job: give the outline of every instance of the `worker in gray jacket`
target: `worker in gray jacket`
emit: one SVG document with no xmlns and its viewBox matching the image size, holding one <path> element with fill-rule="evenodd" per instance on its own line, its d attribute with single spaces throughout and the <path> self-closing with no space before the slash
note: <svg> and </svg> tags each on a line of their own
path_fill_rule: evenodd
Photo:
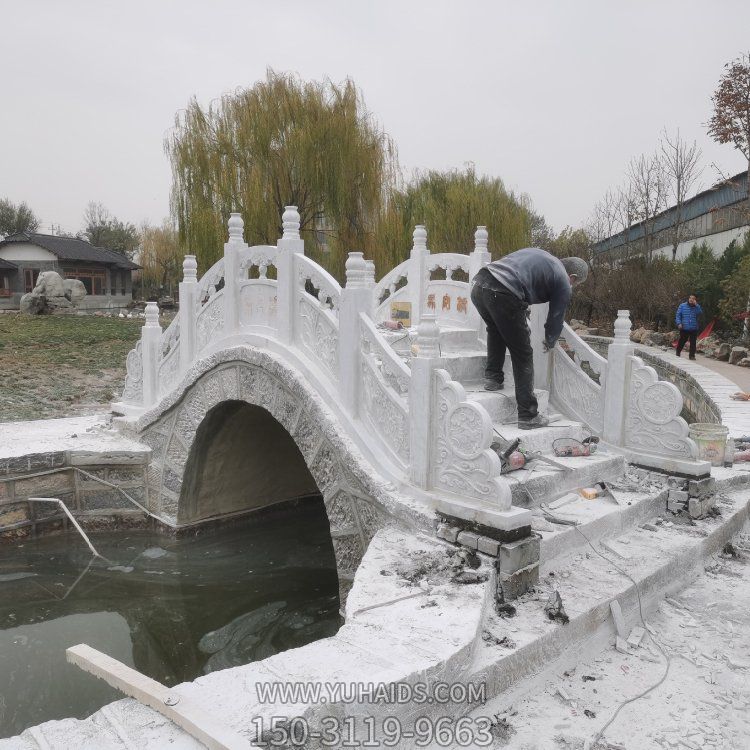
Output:
<svg viewBox="0 0 750 750">
<path fill-rule="evenodd" d="M 538 412 L 538 406 L 534 391 L 533 354 L 528 323 L 528 307 L 533 304 L 550 303 L 545 327 L 544 352 L 554 347 L 562 331 L 565 313 L 570 301 L 573 287 L 586 280 L 589 266 L 581 259 L 574 257 L 560 259 L 539 248 L 525 248 L 512 253 L 482 268 L 474 278 L 471 299 L 487 327 L 487 356 L 485 389 L 491 391 L 502 390 L 504 377 L 503 370 L 507 349 L 510 353 L 515 383 L 519 428 L 530 429 L 546 426 L 550 421 Z"/>
</svg>

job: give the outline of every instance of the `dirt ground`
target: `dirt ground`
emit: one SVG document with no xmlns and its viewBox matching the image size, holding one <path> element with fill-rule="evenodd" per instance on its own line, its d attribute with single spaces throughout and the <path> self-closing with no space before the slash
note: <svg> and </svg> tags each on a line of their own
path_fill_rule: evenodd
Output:
<svg viewBox="0 0 750 750">
<path fill-rule="evenodd" d="M 3 367 L 0 382 L 0 421 L 22 420 L 83 415 L 99 412 L 121 392 L 125 377 L 125 361 L 127 354 L 139 338 L 143 320 L 88 316 L 29 316 L 17 314 L 2 314 L 0 318 L 0 361 Z"/>
</svg>

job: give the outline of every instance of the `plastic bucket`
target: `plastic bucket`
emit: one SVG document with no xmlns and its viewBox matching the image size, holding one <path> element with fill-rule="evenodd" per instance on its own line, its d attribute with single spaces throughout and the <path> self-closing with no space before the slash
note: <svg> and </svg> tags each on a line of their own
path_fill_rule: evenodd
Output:
<svg viewBox="0 0 750 750">
<path fill-rule="evenodd" d="M 697 443 L 699 458 L 702 460 L 709 461 L 712 466 L 722 466 L 724 457 L 726 444 L 728 433 L 728 428 L 720 424 L 704 423 L 697 423 L 690 425 L 689 436 Z"/>
</svg>

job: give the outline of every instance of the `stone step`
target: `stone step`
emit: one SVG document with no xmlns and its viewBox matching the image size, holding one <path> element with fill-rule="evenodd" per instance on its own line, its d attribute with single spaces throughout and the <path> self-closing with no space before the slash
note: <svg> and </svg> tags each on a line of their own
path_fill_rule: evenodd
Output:
<svg viewBox="0 0 750 750">
<path fill-rule="evenodd" d="M 547 427 L 528 430 L 520 429 L 516 421 L 509 423 L 497 423 L 493 425 L 495 432 L 495 439 L 502 443 L 503 441 L 512 442 L 518 437 L 521 441 L 521 449 L 523 450 L 548 454 L 553 458 L 553 442 L 560 438 L 571 438 L 581 441 L 588 436 L 588 432 L 581 423 L 567 419 L 559 418 Z"/>
<path fill-rule="evenodd" d="M 625 457 L 601 450 L 589 457 L 569 458 L 558 458 L 551 456 L 557 462 L 572 469 L 568 472 L 548 465 L 539 460 L 530 463 L 529 467 L 505 475 L 512 484 L 512 501 L 514 506 L 525 508 L 537 508 L 540 504 L 549 502 L 572 490 L 588 487 L 598 482 L 612 479 L 622 474 L 626 466 Z"/>
<path fill-rule="evenodd" d="M 481 384 L 484 380 L 484 375 L 486 364 L 486 351 L 464 351 L 442 351 L 440 366 L 449 372 L 451 378 L 467 386 L 469 384 Z"/>
<path fill-rule="evenodd" d="M 485 391 L 482 383 L 471 383 L 464 386 L 468 399 L 483 406 L 488 412 L 494 424 L 503 424 L 517 421 L 517 405 L 513 383 L 506 383 L 503 391 Z M 534 390 L 537 399 L 539 410 L 542 414 L 547 414 L 549 409 L 549 393 L 545 390 Z"/>
</svg>

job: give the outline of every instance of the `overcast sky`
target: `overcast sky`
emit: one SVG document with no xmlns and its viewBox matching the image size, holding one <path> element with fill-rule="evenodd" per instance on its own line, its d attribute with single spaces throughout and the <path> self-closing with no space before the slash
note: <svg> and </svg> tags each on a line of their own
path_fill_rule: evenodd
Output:
<svg viewBox="0 0 750 750">
<path fill-rule="evenodd" d="M 167 215 L 171 176 L 162 144 L 176 113 L 195 95 L 201 104 L 263 78 L 267 67 L 296 72 L 305 78 L 353 79 L 363 92 L 368 107 L 397 143 L 402 167 L 447 169 L 473 162 L 479 172 L 501 177 L 510 189 L 526 193 L 555 230 L 584 222 L 604 190 L 621 182 L 629 158 L 654 149 L 662 128 L 680 129 L 684 137 L 697 140 L 704 153 L 703 187 L 719 178 L 712 161 L 729 175 L 744 169 L 742 157 L 730 147 L 713 144 L 704 133 L 712 94 L 725 62 L 750 49 L 750 4 L 749 0 L 616 2 L 610 0 L 524 3 L 427 0 L 173 1 L 0 0 L 0 196 L 29 203 L 47 227 L 52 221 L 68 231 L 80 230 L 86 203 L 98 200 L 122 220 L 158 222 Z"/>
</svg>

